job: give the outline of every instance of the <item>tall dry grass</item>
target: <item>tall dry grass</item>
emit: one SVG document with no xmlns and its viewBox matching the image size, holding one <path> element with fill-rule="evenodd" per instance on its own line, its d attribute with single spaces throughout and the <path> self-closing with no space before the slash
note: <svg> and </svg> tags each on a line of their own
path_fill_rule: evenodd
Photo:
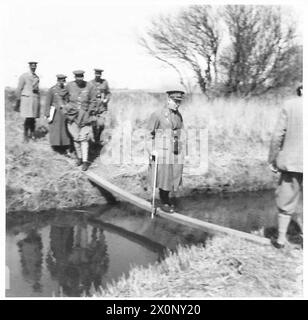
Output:
<svg viewBox="0 0 308 320">
<path fill-rule="evenodd" d="M 268 133 L 273 127 L 278 108 L 288 99 L 281 100 L 273 99 L 253 99 L 247 100 L 236 98 L 230 98 L 228 99 L 220 98 L 213 100 L 209 100 L 202 95 L 195 95 L 186 99 L 180 108 L 182 114 L 184 119 L 185 127 L 190 128 L 197 127 L 201 128 L 208 127 L 210 131 L 216 134 L 226 133 L 233 137 L 234 133 L 241 134 L 248 136 L 253 132 L 264 138 L 268 137 Z M 110 111 L 116 124 L 120 125 L 127 121 L 131 123 L 134 128 L 138 128 L 148 120 L 150 114 L 159 108 L 164 106 L 166 99 L 165 94 L 154 94 L 142 92 L 136 92 L 128 93 L 114 93 L 110 105 Z"/>
<path fill-rule="evenodd" d="M 252 153 L 262 145 L 267 148 L 276 121 L 278 110 L 286 101 L 253 99 L 255 100 L 227 99 L 222 98 L 210 101 L 200 94 L 187 99 L 180 108 L 184 121 L 185 128 L 204 128 L 208 129 L 210 137 L 210 144 L 215 150 L 223 147 L 228 148 L 231 153 L 233 146 L 241 147 L 244 151 L 250 145 Z M 159 108 L 163 107 L 165 100 L 164 94 L 134 93 L 118 94 L 114 93 L 110 107 L 110 111 L 112 118 L 112 123 L 114 127 L 122 127 L 128 122 L 134 130 L 136 129 L 145 128 L 150 114 Z M 255 148 L 251 147 L 251 143 L 257 144 Z"/>
<path fill-rule="evenodd" d="M 293 98 L 263 98 L 246 100 L 237 98 L 208 100 L 203 95 L 195 95 L 186 99 L 180 108 L 184 121 L 185 129 L 202 128 L 208 129 L 208 143 L 208 171 L 189 171 L 190 164 L 186 163 L 184 171 L 185 175 L 183 192 L 187 192 L 191 189 L 219 190 L 236 191 L 255 190 L 274 187 L 276 179 L 267 167 L 267 160 L 270 141 L 280 108 L 286 103 L 290 103 Z M 114 93 L 110 105 L 110 112 L 113 126 L 117 131 L 126 126 L 130 126 L 134 130 L 145 128 L 150 114 L 159 108 L 163 107 L 166 102 L 165 94 L 154 94 L 142 92 L 132 92 L 124 93 Z M 127 175 L 132 175 L 138 171 L 146 171 L 146 166 L 141 167 L 125 164 L 114 170 Z M 133 141 L 133 155 L 144 151 L 144 137 L 140 136 L 137 140 Z M 117 147 L 117 141 L 111 141 L 109 145 L 104 151 L 100 159 L 101 163 L 107 162 L 109 155 L 108 151 Z M 127 186 L 134 183 L 131 178 L 127 178 Z M 139 191 L 145 188 L 140 186 Z"/>
</svg>

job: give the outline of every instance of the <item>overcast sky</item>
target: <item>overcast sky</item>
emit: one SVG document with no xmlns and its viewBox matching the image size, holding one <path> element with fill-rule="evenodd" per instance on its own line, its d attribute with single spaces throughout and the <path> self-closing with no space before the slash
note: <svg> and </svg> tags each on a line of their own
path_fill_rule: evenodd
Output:
<svg viewBox="0 0 308 320">
<path fill-rule="evenodd" d="M 82 69 L 86 71 L 85 78 L 89 79 L 93 78 L 93 68 L 101 68 L 105 70 L 104 75 L 109 81 L 112 88 L 120 88 L 164 90 L 179 85 L 177 76 L 170 68 L 148 55 L 138 43 L 138 34 L 142 34 L 152 18 L 162 13 L 169 13 L 179 10 L 180 6 L 170 3 L 166 5 L 158 1 L 150 3 L 146 1 L 137 3 L 112 1 L 68 0 L 39 1 L 31 0 L 25 1 L 11 0 L 6 2 L 3 24 L 4 85 L 9 86 L 16 86 L 20 74 L 28 70 L 27 62 L 32 59 L 39 62 L 37 72 L 40 77 L 42 87 L 49 87 L 54 84 L 56 74 L 61 72 L 69 76 L 68 80 L 72 80 L 72 71 L 76 69 Z"/>
<path fill-rule="evenodd" d="M 55 73 L 65 73 L 72 79 L 72 71 L 76 69 L 82 69 L 86 71 L 85 78 L 93 78 L 93 68 L 101 68 L 105 70 L 104 75 L 109 81 L 112 87 L 128 88 L 163 88 L 168 86 L 168 82 L 177 81 L 176 74 L 165 66 L 148 55 L 142 47 L 137 42 L 138 34 L 142 33 L 151 18 L 160 13 L 174 10 L 178 7 L 155 5 L 101 5 L 84 1 L 72 4 L 63 2 L 59 5 L 55 1 L 46 5 L 33 2 L 26 1 L 21 5 L 9 4 L 4 29 L 5 85 L 15 86 L 21 73 L 27 70 L 27 61 L 32 60 L 39 61 L 37 72 L 41 79 L 41 86 L 51 86 L 55 80 Z"/>
</svg>

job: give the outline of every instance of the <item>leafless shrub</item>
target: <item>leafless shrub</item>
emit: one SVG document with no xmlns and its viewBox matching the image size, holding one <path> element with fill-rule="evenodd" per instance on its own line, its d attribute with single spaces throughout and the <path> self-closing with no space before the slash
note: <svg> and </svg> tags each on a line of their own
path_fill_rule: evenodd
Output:
<svg viewBox="0 0 308 320">
<path fill-rule="evenodd" d="M 297 38 L 296 23 L 282 11 L 282 6 L 271 6 L 231 5 L 218 7 L 195 5 L 184 9 L 176 15 L 165 15 L 153 20 L 145 35 L 140 37 L 140 44 L 154 57 L 170 66 L 177 72 L 181 84 L 189 93 L 194 88 L 184 75 L 188 70 L 193 74 L 197 84 L 202 93 L 208 96 L 215 96 L 219 93 L 234 94 L 242 96 L 257 95 L 265 93 L 275 89 L 294 85 L 302 80 L 302 48 Z"/>
</svg>

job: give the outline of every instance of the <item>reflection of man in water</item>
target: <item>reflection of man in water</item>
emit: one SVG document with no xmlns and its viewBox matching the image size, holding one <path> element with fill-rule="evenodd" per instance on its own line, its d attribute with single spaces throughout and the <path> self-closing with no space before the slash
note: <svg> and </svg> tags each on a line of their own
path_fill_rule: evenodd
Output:
<svg viewBox="0 0 308 320">
<path fill-rule="evenodd" d="M 37 232 L 36 230 L 31 230 L 27 236 L 27 237 L 19 241 L 18 244 L 21 259 L 22 273 L 26 281 L 31 283 L 33 288 L 34 292 L 42 292 L 42 286 L 40 282 L 42 274 L 42 265 L 43 259 L 42 248 L 43 248 L 41 236 Z"/>
<path fill-rule="evenodd" d="M 98 289 L 101 284 L 103 275 L 107 272 L 108 268 L 109 260 L 105 238 L 102 230 L 91 226 L 83 225 L 78 225 L 75 227 L 74 242 L 74 248 L 69 258 L 69 268 L 70 272 L 75 271 L 75 275 L 78 280 L 79 286 L 79 295 L 83 293 L 89 294 L 93 283 L 95 289 Z"/>
<path fill-rule="evenodd" d="M 47 266 L 49 270 L 51 275 L 54 279 L 58 279 L 61 284 L 63 277 L 63 266 L 68 263 L 68 255 L 72 252 L 73 244 L 73 235 L 74 231 L 72 226 L 64 226 L 52 225 L 50 231 L 50 250 L 48 253 L 46 260 Z"/>
<path fill-rule="evenodd" d="M 73 227 L 63 226 L 52 226 L 50 234 L 50 245 L 51 251 L 48 256 L 47 261 L 48 268 L 53 276 L 58 278 L 59 284 L 63 290 L 63 294 L 69 296 L 79 296 L 84 293 L 89 294 L 92 284 L 92 282 L 96 290 L 101 284 L 102 278 L 108 268 L 109 263 L 105 238 L 102 230 L 88 225 L 77 225 Z"/>
</svg>

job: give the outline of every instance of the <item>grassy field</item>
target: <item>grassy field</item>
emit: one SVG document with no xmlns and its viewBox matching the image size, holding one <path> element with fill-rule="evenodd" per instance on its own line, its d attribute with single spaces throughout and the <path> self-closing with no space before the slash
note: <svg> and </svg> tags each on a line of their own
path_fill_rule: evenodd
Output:
<svg viewBox="0 0 308 320">
<path fill-rule="evenodd" d="M 189 164 L 184 168 L 183 187 L 178 195 L 185 195 L 194 192 L 249 191 L 273 188 L 277 178 L 269 170 L 266 163 L 270 137 L 275 124 L 279 106 L 287 100 L 258 100 L 220 99 L 209 101 L 202 96 L 195 96 L 186 100 L 181 109 L 184 120 L 185 128 L 206 128 L 209 133 L 209 166 L 207 172 L 201 170 L 193 175 L 188 174 Z M 75 167 L 73 159 L 68 159 L 52 151 L 48 143 L 48 136 L 43 136 L 37 141 L 24 145 L 22 139 L 22 127 L 23 121 L 19 114 L 11 110 L 15 100 L 14 91 L 7 89 L 6 94 L 6 163 L 7 207 L 8 211 L 21 210 L 38 210 L 56 207 L 83 206 L 102 201 L 98 192 L 83 177 L 79 169 Z M 165 94 L 140 92 L 114 92 L 110 106 L 110 123 L 112 128 L 118 131 L 128 124 L 134 130 L 145 128 L 149 115 L 165 102 Z M 92 164 L 92 168 L 101 174 L 110 178 L 115 183 L 137 194 L 145 197 L 149 196 L 147 181 L 147 165 L 106 165 L 109 159 L 109 152 L 114 146 L 115 141 L 111 140 Z M 134 154 L 140 152 L 143 141 L 137 137 L 133 144 Z M 45 119 L 38 119 L 37 124 L 37 131 L 44 131 L 47 126 Z M 41 103 L 44 107 L 44 93 Z"/>
</svg>

